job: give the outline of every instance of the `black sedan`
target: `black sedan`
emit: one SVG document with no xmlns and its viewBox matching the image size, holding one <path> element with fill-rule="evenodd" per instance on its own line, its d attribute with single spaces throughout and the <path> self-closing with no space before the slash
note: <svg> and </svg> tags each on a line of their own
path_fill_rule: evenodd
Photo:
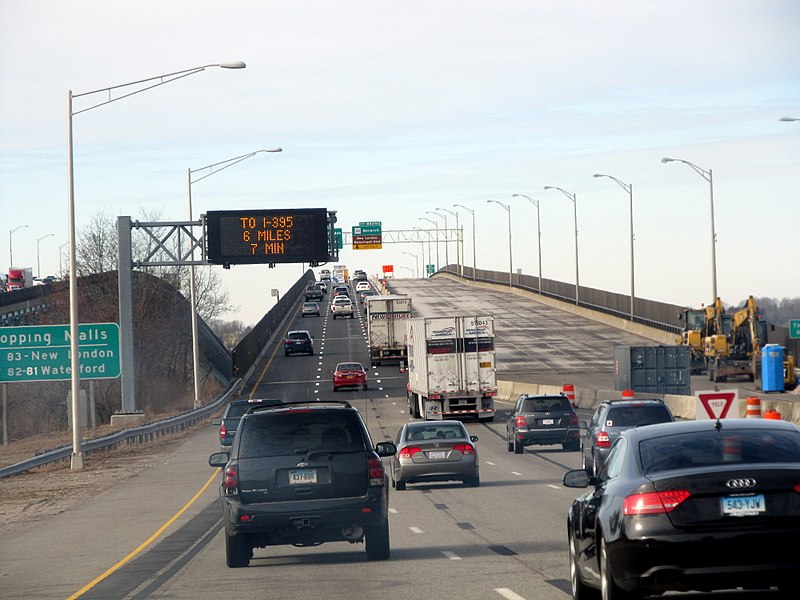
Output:
<svg viewBox="0 0 800 600">
<path fill-rule="evenodd" d="M 568 471 L 562 480 L 566 487 L 591 489 L 573 501 L 567 518 L 571 581 L 574 599 L 587 598 L 601 590 L 603 600 L 619 600 L 672 591 L 777 588 L 778 597 L 796 597 L 795 579 L 800 569 L 800 555 L 795 548 L 800 535 L 800 429 L 788 422 L 756 419 L 690 420 L 625 430 L 613 446 L 599 474 L 591 478 L 584 469 Z"/>
</svg>

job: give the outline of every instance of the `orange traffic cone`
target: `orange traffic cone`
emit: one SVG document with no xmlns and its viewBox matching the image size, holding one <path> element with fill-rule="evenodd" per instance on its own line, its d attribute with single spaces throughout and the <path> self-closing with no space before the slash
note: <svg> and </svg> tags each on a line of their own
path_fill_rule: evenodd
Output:
<svg viewBox="0 0 800 600">
<path fill-rule="evenodd" d="M 769 409 L 764 413 L 763 418 L 765 419 L 780 420 L 782 419 L 782 415 L 777 410 L 773 409 Z"/>
</svg>

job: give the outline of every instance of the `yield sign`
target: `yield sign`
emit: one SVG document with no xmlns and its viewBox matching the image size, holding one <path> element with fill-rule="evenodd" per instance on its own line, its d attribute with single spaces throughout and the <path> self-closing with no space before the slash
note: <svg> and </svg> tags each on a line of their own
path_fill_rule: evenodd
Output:
<svg viewBox="0 0 800 600">
<path fill-rule="evenodd" d="M 699 391 L 695 393 L 696 401 L 696 419 L 724 419 L 730 415 L 730 419 L 739 417 L 739 408 L 738 389 L 734 390 L 712 391 Z"/>
</svg>

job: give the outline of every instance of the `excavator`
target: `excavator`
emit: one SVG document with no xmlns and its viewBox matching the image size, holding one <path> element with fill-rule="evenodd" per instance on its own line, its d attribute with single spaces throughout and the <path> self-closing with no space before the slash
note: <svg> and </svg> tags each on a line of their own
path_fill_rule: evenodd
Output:
<svg viewBox="0 0 800 600">
<path fill-rule="evenodd" d="M 702 374 L 707 372 L 707 361 L 704 342 L 706 338 L 719 332 L 718 327 L 721 315 L 725 312 L 720 298 L 716 298 L 713 304 L 699 309 L 685 309 L 681 315 L 683 326 L 682 334 L 677 343 L 688 347 L 691 354 L 691 374 Z"/>
<path fill-rule="evenodd" d="M 714 332 L 704 338 L 704 350 L 709 380 L 715 382 L 726 382 L 728 377 L 746 377 L 751 381 L 761 380 L 761 349 L 768 343 L 767 330 L 767 323 L 759 313 L 754 297 L 750 295 L 743 308 L 730 314 L 720 312 L 715 315 L 713 327 Z M 794 389 L 796 386 L 794 358 L 787 353 L 784 362 L 784 381 L 785 389 Z"/>
</svg>

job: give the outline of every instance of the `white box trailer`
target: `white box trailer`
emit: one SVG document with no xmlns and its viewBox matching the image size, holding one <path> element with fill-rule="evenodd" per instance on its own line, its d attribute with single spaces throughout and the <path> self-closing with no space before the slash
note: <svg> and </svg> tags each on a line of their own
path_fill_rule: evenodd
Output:
<svg viewBox="0 0 800 600">
<path fill-rule="evenodd" d="M 365 297 L 368 344 L 370 356 L 371 366 L 377 366 L 387 362 L 397 362 L 404 364 L 407 358 L 407 330 L 406 321 L 412 317 L 412 302 L 411 297 L 404 295 L 377 295 Z"/>
<path fill-rule="evenodd" d="M 415 317 L 407 321 L 408 331 L 408 377 L 407 398 L 409 414 L 417 418 L 431 420 L 473 415 L 481 420 L 492 421 L 495 414 L 494 399 L 497 393 L 493 316 Z"/>
</svg>

